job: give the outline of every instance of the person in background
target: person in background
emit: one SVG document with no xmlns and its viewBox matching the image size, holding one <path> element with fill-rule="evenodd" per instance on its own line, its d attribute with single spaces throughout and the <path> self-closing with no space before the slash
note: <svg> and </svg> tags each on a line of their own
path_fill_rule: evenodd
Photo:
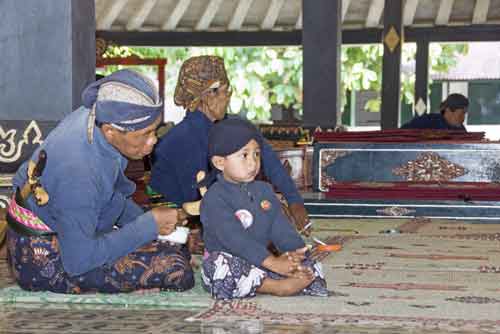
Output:
<svg viewBox="0 0 500 334">
<path fill-rule="evenodd" d="M 200 212 L 206 251 L 202 267 L 202 276 L 204 288 L 216 299 L 226 299 L 252 297 L 257 293 L 285 296 L 295 295 L 300 293 L 317 296 L 329 296 L 320 263 L 313 261 L 304 242 L 283 213 L 279 202 L 271 185 L 266 182 L 255 180 L 261 166 L 261 148 L 263 140 L 258 130 L 250 123 L 241 119 L 225 119 L 215 124 L 210 131 L 208 141 L 209 160 L 215 168 L 207 178 L 216 178 L 216 182 L 209 188 L 202 200 Z M 279 253 L 275 255 L 268 251 L 267 245 L 270 241 L 274 244 Z"/>
<path fill-rule="evenodd" d="M 199 56 L 190 58 L 184 62 L 180 70 L 174 97 L 175 104 L 183 107 L 186 111 L 186 117 L 160 139 L 154 150 L 151 178 L 151 186 L 153 190 L 163 195 L 167 201 L 173 202 L 180 206 L 184 203 L 196 201 L 201 198 L 197 187 L 196 174 L 200 171 L 209 172 L 211 168 L 208 157 L 208 134 L 213 124 L 225 118 L 232 91 L 226 72 L 223 58 L 215 56 Z M 298 191 L 294 182 L 267 141 L 262 140 L 262 161 L 264 174 L 277 189 L 287 200 L 290 212 L 296 226 L 300 230 L 310 221 L 301 196 Z"/>
<path fill-rule="evenodd" d="M 8 212 L 10 221 L 7 233 L 8 259 L 17 282 L 24 290 L 64 293 L 104 292 L 113 293 L 152 289 L 186 290 L 194 286 L 193 272 L 190 264 L 190 255 L 185 246 L 155 242 L 159 234 L 170 234 L 183 220 L 178 210 L 160 206 L 146 213 L 129 198 L 135 192 L 135 184 L 124 175 L 129 159 L 141 159 L 150 153 L 157 141 L 155 132 L 163 117 L 163 104 L 154 83 L 139 73 L 128 70 L 121 70 L 91 84 L 83 92 L 83 106 L 67 115 L 49 135 L 30 159 L 36 165 L 34 173 L 28 160 L 18 170 L 13 180 L 16 197 L 11 201 Z M 29 190 L 33 179 L 37 192 Z"/>
<path fill-rule="evenodd" d="M 469 102 L 468 98 L 461 94 L 455 93 L 449 95 L 440 105 L 440 113 L 433 113 L 425 114 L 416 117 L 401 127 L 403 129 L 433 129 L 466 131 L 465 125 L 463 125 Z"/>
</svg>

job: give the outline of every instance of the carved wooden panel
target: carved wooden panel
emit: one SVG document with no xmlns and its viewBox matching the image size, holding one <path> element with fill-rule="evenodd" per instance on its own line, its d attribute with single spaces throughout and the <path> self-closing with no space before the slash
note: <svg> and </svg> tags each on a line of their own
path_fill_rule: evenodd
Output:
<svg viewBox="0 0 500 334">
<path fill-rule="evenodd" d="M 24 121 L 20 120 L 10 121 L 0 120 L 0 174 L 7 174 L 15 173 L 20 164 L 30 157 L 33 151 L 40 145 L 51 130 L 56 126 L 57 122 L 53 121 L 42 121 L 32 120 Z"/>
<path fill-rule="evenodd" d="M 335 182 L 386 182 L 409 181 L 458 182 L 500 182 L 500 144 L 496 142 L 435 144 L 429 143 L 338 143 L 315 143 L 314 148 L 313 168 L 314 184 L 314 189 L 324 192 Z"/>
</svg>

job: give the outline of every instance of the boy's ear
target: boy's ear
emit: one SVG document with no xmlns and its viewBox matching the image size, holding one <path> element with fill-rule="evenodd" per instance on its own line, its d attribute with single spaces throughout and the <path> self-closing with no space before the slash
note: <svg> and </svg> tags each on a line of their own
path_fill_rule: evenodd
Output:
<svg viewBox="0 0 500 334">
<path fill-rule="evenodd" d="M 211 160 L 212 164 L 219 170 L 222 172 L 223 170 L 224 172 L 225 161 L 224 157 L 218 156 L 213 156 Z"/>
</svg>

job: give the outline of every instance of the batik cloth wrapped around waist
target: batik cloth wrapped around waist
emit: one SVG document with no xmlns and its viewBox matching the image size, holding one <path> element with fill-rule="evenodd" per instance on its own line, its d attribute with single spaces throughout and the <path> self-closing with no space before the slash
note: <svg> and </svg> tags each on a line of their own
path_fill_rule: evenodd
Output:
<svg viewBox="0 0 500 334">
<path fill-rule="evenodd" d="M 190 262 L 190 254 L 185 246 L 166 243 L 152 242 L 124 256 L 113 263 L 107 263 L 83 274 L 73 276 L 66 272 L 62 263 L 58 236 L 42 220 L 29 210 L 21 206 L 14 195 L 8 209 L 7 220 L 10 227 L 7 231 L 8 260 L 11 270 L 16 281 L 22 289 L 30 291 L 50 291 L 58 293 L 78 294 L 88 292 L 115 293 L 157 288 L 167 290 L 183 291 L 192 288 L 194 284 L 194 277 Z"/>
</svg>

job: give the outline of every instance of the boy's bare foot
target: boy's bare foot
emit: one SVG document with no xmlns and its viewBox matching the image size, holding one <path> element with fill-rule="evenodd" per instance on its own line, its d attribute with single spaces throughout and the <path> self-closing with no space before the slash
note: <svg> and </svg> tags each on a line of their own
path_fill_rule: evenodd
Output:
<svg viewBox="0 0 500 334">
<path fill-rule="evenodd" d="M 257 289 L 258 293 L 270 294 L 278 296 L 291 296 L 297 294 L 312 283 L 315 277 L 310 277 L 296 278 L 290 277 L 285 279 L 277 280 L 269 278 L 265 278 L 262 285 Z"/>
</svg>

